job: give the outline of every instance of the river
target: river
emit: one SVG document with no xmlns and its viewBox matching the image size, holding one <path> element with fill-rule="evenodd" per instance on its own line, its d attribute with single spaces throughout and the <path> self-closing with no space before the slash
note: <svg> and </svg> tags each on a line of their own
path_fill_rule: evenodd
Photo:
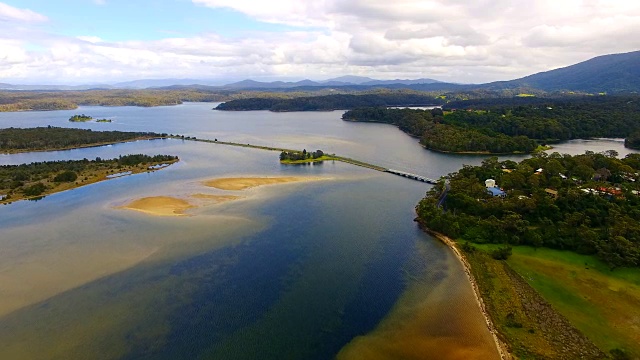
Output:
<svg viewBox="0 0 640 360">
<path fill-rule="evenodd" d="M 445 246 L 419 230 L 414 222 L 414 207 L 430 185 L 338 162 L 301 166 L 281 166 L 275 152 L 171 139 L 135 142 L 95 148 L 0 156 L 0 165 L 49 160 L 108 158 L 134 153 L 178 155 L 182 161 L 162 171 L 119 178 L 48 196 L 38 201 L 23 201 L 0 207 L 0 359 L 329 359 L 481 359 L 498 357 L 461 266 Z M 213 111 L 214 104 L 190 103 L 171 107 L 84 107 L 71 111 L 0 113 L 0 127 L 65 126 L 100 130 L 151 131 L 252 144 L 323 151 L 433 178 L 455 171 L 464 164 L 479 164 L 484 157 L 441 154 L 423 149 L 415 140 L 390 125 L 343 122 L 340 111 L 304 113 L 236 112 Z M 130 200 L 148 196 L 190 197 L 194 194 L 241 196 L 241 200 L 200 207 L 184 217 L 157 217 L 118 208 Z M 203 187 L 202 182 L 212 178 L 298 176 L 323 180 L 255 188 L 236 192 Z M 622 154 L 628 153 L 619 141 L 601 141 L 561 143 L 558 148 L 570 153 L 613 149 Z M 80 113 L 114 120 L 110 123 L 70 123 L 67 118 Z"/>
</svg>

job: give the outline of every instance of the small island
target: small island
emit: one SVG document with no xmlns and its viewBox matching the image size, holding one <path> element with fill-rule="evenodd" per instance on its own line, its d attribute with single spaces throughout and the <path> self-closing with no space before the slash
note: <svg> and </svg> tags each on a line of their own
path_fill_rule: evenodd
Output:
<svg viewBox="0 0 640 360">
<path fill-rule="evenodd" d="M 111 123 L 112 121 L 113 120 L 109 119 L 103 118 L 105 119 L 99 119 L 95 121 L 98 123 Z"/>
<path fill-rule="evenodd" d="M 93 120 L 93 117 L 83 114 L 79 115 L 74 115 L 71 117 L 69 119 L 70 122 L 87 122 Z"/>
<path fill-rule="evenodd" d="M 93 160 L 84 159 L 80 160 L 40 162 L 20 165 L 6 165 L 0 166 L 0 195 L 0 204 L 6 204 L 25 199 L 39 199 L 47 195 L 83 186 L 102 181 L 144 172 L 151 172 L 163 169 L 179 160 L 177 156 L 165 155 L 150 156 L 139 154 L 121 156 L 114 159 L 105 159 L 97 158 Z"/>
<path fill-rule="evenodd" d="M 317 150 L 313 152 L 307 152 L 305 148 L 303 151 L 282 151 L 280 155 L 280 162 L 283 164 L 306 164 L 325 161 L 326 160 L 338 160 L 336 157 L 327 155 L 321 150 Z"/>
</svg>

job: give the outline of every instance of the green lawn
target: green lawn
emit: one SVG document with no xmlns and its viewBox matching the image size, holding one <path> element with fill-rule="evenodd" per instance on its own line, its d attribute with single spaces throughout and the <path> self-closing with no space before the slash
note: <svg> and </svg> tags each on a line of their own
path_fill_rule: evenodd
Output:
<svg viewBox="0 0 640 360">
<path fill-rule="evenodd" d="M 594 257 L 582 255 L 571 252 L 541 248 L 536 250 L 530 247 L 518 246 L 513 248 L 513 254 L 507 262 L 520 275 L 558 311 L 605 352 L 617 348 L 624 349 L 632 359 L 640 358 L 640 268 L 626 268 L 611 270 L 603 263 Z M 491 250 L 497 245 L 474 245 L 484 250 Z"/>
</svg>

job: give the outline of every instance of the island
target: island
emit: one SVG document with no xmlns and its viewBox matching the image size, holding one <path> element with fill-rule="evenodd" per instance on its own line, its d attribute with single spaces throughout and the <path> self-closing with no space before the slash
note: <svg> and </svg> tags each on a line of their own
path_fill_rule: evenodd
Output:
<svg viewBox="0 0 640 360">
<path fill-rule="evenodd" d="M 69 118 L 69 121 L 72 122 L 87 122 L 93 120 L 93 117 L 83 114 L 79 115 L 74 115 Z"/>
<path fill-rule="evenodd" d="M 327 160 L 339 160 L 339 158 L 334 156 L 326 155 L 322 150 L 318 150 L 311 152 L 307 152 L 305 148 L 303 151 L 282 151 L 280 154 L 280 162 L 283 164 L 306 164 L 320 162 Z"/>
<path fill-rule="evenodd" d="M 429 191 L 416 207 L 419 225 L 453 248 L 467 268 L 471 279 L 500 338 L 506 340 L 512 353 L 519 358 L 574 358 L 599 359 L 611 356 L 616 359 L 631 359 L 640 356 L 635 319 L 640 314 L 637 305 L 640 300 L 640 175 L 640 154 L 631 154 L 619 160 L 615 151 L 596 153 L 587 151 L 584 155 L 537 154 L 518 163 L 490 158 L 483 161 L 481 166 L 467 166 L 447 176 Z"/>
<path fill-rule="evenodd" d="M 168 134 L 163 134 L 148 132 L 95 131 L 88 129 L 82 129 L 66 128 L 47 126 L 49 127 L 23 128 L 10 128 L 0 129 L 0 153 L 13 153 L 39 151 L 62 150 L 77 148 L 99 146 L 129 141 L 159 139 L 168 138 Z"/>
<path fill-rule="evenodd" d="M 111 123 L 112 121 L 113 120 L 109 119 L 103 118 L 105 119 L 99 119 L 95 121 L 98 123 Z"/>
<path fill-rule="evenodd" d="M 163 155 L 150 156 L 139 154 L 121 156 L 113 159 L 105 159 L 97 158 L 93 160 L 84 159 L 79 160 L 39 162 L 19 165 L 0 165 L 0 203 L 7 204 L 20 200 L 29 199 L 39 199 L 47 195 L 114 178 L 145 172 L 151 172 L 163 169 L 179 160 L 177 156 Z"/>
</svg>

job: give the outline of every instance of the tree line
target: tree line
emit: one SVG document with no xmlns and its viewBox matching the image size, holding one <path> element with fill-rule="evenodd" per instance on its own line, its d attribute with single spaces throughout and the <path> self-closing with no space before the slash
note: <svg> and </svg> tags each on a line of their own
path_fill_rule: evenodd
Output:
<svg viewBox="0 0 640 360">
<path fill-rule="evenodd" d="M 0 152 L 23 151 L 48 150 L 63 149 L 74 147 L 95 145 L 99 144 L 120 142 L 143 138 L 152 138 L 165 137 L 168 135 L 149 132 L 94 131 L 87 129 L 61 128 L 49 126 L 47 127 L 25 128 L 10 128 L 0 129 Z"/>
<path fill-rule="evenodd" d="M 432 95 L 422 93 L 399 91 L 390 92 L 373 93 L 356 95 L 352 94 L 339 94 L 319 96 L 307 96 L 291 98 L 249 98 L 232 100 L 221 104 L 216 107 L 217 110 L 237 111 L 258 110 L 268 110 L 276 112 L 291 111 L 322 111 L 345 109 L 350 109 L 367 106 L 404 106 L 437 105 L 443 103 L 443 99 L 433 97 Z"/>
<path fill-rule="evenodd" d="M 448 124 L 447 119 L 450 115 L 437 108 L 431 110 L 375 108 L 359 108 L 348 111 L 343 115 L 343 120 L 381 122 L 395 125 L 405 132 L 420 139 L 421 144 L 430 149 L 449 152 L 474 152 L 497 153 L 511 153 L 518 152 L 527 153 L 533 151 L 538 145 L 535 141 L 523 136 L 509 136 L 498 132 L 470 127 L 464 127 Z"/>
<path fill-rule="evenodd" d="M 640 203 L 639 190 L 640 154 L 631 154 L 620 160 L 614 150 L 601 153 L 588 152 L 578 156 L 540 153 L 518 163 L 511 161 L 499 162 L 496 157 L 487 159 L 479 166 L 465 166 L 458 171 L 447 176 L 450 188 L 440 208 L 438 203 L 446 185 L 441 183 L 430 190 L 416 208 L 420 223 L 430 229 L 474 243 L 492 243 L 510 245 L 526 245 L 568 250 L 583 254 L 595 255 L 612 268 L 640 266 Z M 507 195 L 505 199 L 492 196 L 485 187 L 485 179 L 494 179 Z"/>
<path fill-rule="evenodd" d="M 54 187 L 56 183 L 73 182 L 79 178 L 86 176 L 88 172 L 105 171 L 115 171 L 126 167 L 173 162 L 179 159 L 175 156 L 167 155 L 158 155 L 152 156 L 141 154 L 131 154 L 112 159 L 105 159 L 97 158 L 93 160 L 84 159 L 80 160 L 36 162 L 28 164 L 14 165 L 0 165 L 0 194 L 7 196 L 6 200 L 19 197 L 15 195 L 37 196 Z"/>
<path fill-rule="evenodd" d="M 35 110 L 70 110 L 75 109 L 79 106 L 140 106 L 144 107 L 163 106 L 180 104 L 184 102 L 213 102 L 230 100 L 229 91 L 218 91 L 199 89 L 168 89 L 158 90 L 154 89 L 132 90 L 96 90 L 74 91 L 0 91 L 0 112 Z"/>
</svg>

